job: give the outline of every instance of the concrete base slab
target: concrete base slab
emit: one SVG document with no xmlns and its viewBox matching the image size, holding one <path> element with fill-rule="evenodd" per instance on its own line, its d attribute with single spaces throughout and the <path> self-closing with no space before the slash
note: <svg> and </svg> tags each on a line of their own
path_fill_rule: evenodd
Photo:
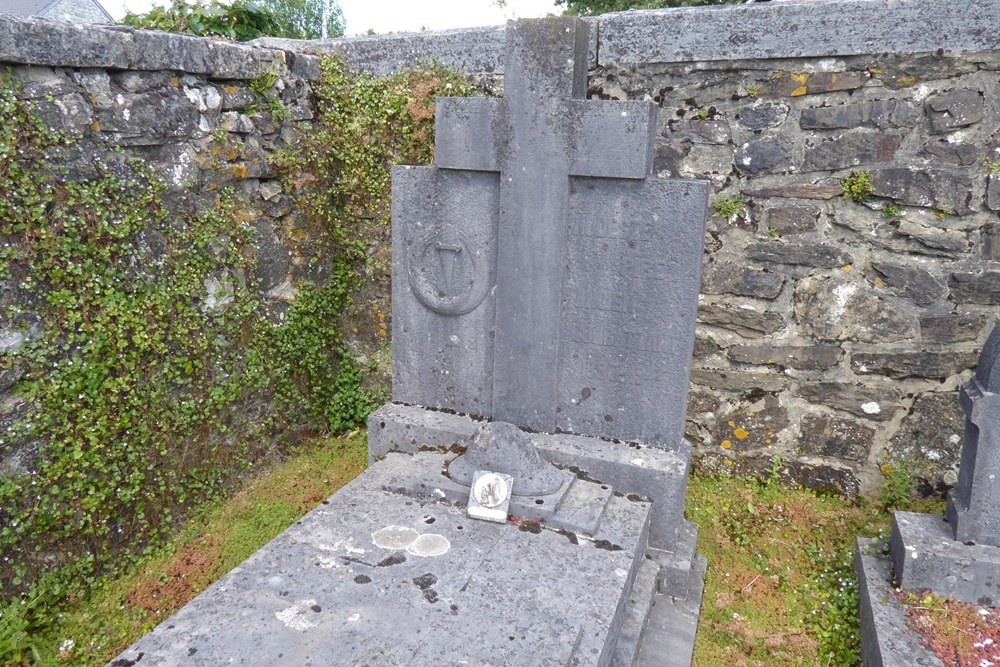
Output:
<svg viewBox="0 0 1000 667">
<path fill-rule="evenodd" d="M 688 443 L 680 442 L 673 448 L 654 447 L 638 443 L 625 443 L 569 434 L 551 434 L 531 433 L 530 437 L 533 444 L 547 460 L 584 478 L 595 479 L 628 496 L 636 496 L 653 501 L 650 545 L 656 549 L 674 550 L 682 520 L 691 449 Z M 393 451 L 414 453 L 424 449 L 445 449 L 465 446 L 477 428 L 486 422 L 469 416 L 454 414 L 415 406 L 387 403 L 372 414 L 368 421 L 370 463 Z"/>
<path fill-rule="evenodd" d="M 573 477 L 572 484 L 595 485 L 586 496 L 607 500 L 592 534 L 558 528 L 559 509 L 545 523 L 517 520 L 502 525 L 470 519 L 464 512 L 464 501 L 452 501 L 441 487 L 432 487 L 425 496 L 403 479 L 441 479 L 450 453 L 422 452 L 387 456 L 118 657 L 125 664 L 170 665 L 264 664 L 271 665 L 601 665 L 641 652 L 655 635 L 671 645 L 693 633 L 692 598 L 679 602 L 653 593 L 656 563 L 646 557 L 651 503 L 619 493 L 604 494 L 598 483 Z M 569 504 L 568 514 L 577 525 L 584 525 L 578 504 Z M 650 599 L 657 600 L 647 625 L 643 605 Z M 641 650 L 618 645 L 635 643 L 638 634 Z"/>
<path fill-rule="evenodd" d="M 919 636 L 906 627 L 904 610 L 892 594 L 892 563 L 883 552 L 883 544 L 873 540 L 860 538 L 855 556 L 855 572 L 860 584 L 859 589 L 863 664 L 867 667 L 944 667 L 943 662 L 929 650 L 920 644 Z"/>
<path fill-rule="evenodd" d="M 936 594 L 983 606 L 991 606 L 1000 599 L 1000 546 L 966 544 L 954 540 L 951 526 L 941 516 L 906 512 L 895 512 L 890 543 L 890 552 L 900 586 L 911 591 L 928 590 Z"/>
</svg>

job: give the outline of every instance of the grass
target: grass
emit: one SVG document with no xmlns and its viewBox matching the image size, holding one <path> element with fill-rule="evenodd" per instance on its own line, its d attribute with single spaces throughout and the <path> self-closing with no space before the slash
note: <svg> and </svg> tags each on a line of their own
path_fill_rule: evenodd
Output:
<svg viewBox="0 0 1000 667">
<path fill-rule="evenodd" d="M 876 535 L 888 529 L 890 516 L 883 505 L 864 499 L 854 501 L 813 491 L 735 477 L 709 476 L 695 472 L 689 481 L 686 513 L 699 527 L 698 550 L 709 562 L 695 648 L 695 667 L 796 666 L 847 667 L 861 664 L 857 585 L 851 568 L 856 537 Z M 939 502 L 910 502 L 907 509 L 939 513 L 943 508 Z"/>
<path fill-rule="evenodd" d="M 884 504 L 873 500 L 848 501 L 840 497 L 780 485 L 777 472 L 771 483 L 694 472 L 688 484 L 687 516 L 700 526 L 698 549 L 709 561 L 694 660 L 695 667 L 801 665 L 828 667 L 858 665 L 857 591 L 850 565 L 857 535 L 875 535 L 887 528 L 890 520 Z M 130 573 L 104 582 L 84 599 L 73 601 L 53 616 L 50 626 L 35 639 L 41 664 L 103 665 L 363 470 L 366 456 L 364 433 L 355 432 L 342 437 L 316 440 L 233 496 L 206 508 L 184 527 L 174 542 Z M 939 513 L 941 504 L 910 505 L 906 509 Z"/>
<path fill-rule="evenodd" d="M 204 509 L 184 527 L 174 542 L 132 572 L 120 577 L 106 580 L 101 587 L 93 590 L 87 598 L 69 603 L 35 642 L 43 664 L 103 665 L 250 555 L 362 471 L 366 463 L 366 439 L 363 432 L 356 431 L 342 437 L 314 440 L 283 464 L 249 483 L 243 490 Z"/>
</svg>

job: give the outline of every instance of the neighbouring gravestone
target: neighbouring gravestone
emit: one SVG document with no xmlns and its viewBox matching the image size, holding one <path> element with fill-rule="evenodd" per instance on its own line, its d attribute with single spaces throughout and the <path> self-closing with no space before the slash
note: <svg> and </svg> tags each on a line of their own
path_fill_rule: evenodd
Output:
<svg viewBox="0 0 1000 667">
<path fill-rule="evenodd" d="M 860 540 L 856 569 L 862 584 L 862 621 L 866 665 L 889 665 L 942 664 L 932 656 L 924 656 L 915 639 L 907 636 L 892 607 L 879 600 L 881 590 L 888 588 L 889 565 L 898 587 L 915 592 L 926 591 L 970 603 L 991 607 L 1000 602 L 1000 429 L 1000 323 L 992 331 L 980 355 L 975 376 L 960 388 L 960 402 L 966 414 L 958 482 L 948 497 L 946 517 L 896 511 L 888 546 L 889 562 L 875 556 L 872 540 Z"/>
<path fill-rule="evenodd" d="M 650 179 L 656 117 L 651 103 L 585 100 L 588 34 L 583 21 L 549 18 L 507 24 L 504 99 L 447 99 L 438 102 L 436 167 L 399 167 L 393 173 L 393 399 L 369 418 L 369 469 L 120 656 L 114 665 L 141 664 L 534 665 L 689 665 L 706 563 L 694 553 L 696 528 L 682 518 L 691 447 L 682 440 L 709 186 L 706 182 Z"/>
</svg>

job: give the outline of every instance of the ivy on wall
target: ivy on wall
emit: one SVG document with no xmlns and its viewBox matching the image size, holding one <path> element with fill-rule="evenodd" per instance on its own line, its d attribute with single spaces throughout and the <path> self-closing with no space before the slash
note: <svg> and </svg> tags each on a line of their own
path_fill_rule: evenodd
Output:
<svg viewBox="0 0 1000 667">
<path fill-rule="evenodd" d="M 41 608 L 84 590 L 90 578 L 144 556 L 175 528 L 180 517 L 203 500 L 223 491 L 238 473 L 271 456 L 285 429 L 336 432 L 357 426 L 383 397 L 365 388 L 364 377 L 336 323 L 341 320 L 363 273 L 387 275 L 388 267 L 372 259 L 388 236 L 389 164 L 427 163 L 432 154 L 434 96 L 474 92 L 464 79 L 434 67 L 379 79 L 352 74 L 333 58 L 324 62 L 313 129 L 298 145 L 276 158 L 287 192 L 292 193 L 316 247 L 308 261 L 333 260 L 327 280 L 296 285 L 298 293 L 281 324 L 267 318 L 263 294 L 254 283 L 253 235 L 238 193 L 222 192 L 211 209 L 183 217 L 167 208 L 162 181 L 141 161 L 117 152 L 95 164 L 100 177 L 77 182 L 58 165 L 58 150 L 79 140 L 50 130 L 32 113 L 9 74 L 0 79 L 0 191 L 0 279 L 10 294 L 0 324 L 18 326 L 28 342 L 11 354 L 0 355 L 0 373 L 21 377 L 11 390 L 28 408 L 0 438 L 0 451 L 38 450 L 27 469 L 0 474 L 0 591 L 0 635 L 27 598 Z M 22 628 L 33 622 L 20 613 Z"/>
</svg>

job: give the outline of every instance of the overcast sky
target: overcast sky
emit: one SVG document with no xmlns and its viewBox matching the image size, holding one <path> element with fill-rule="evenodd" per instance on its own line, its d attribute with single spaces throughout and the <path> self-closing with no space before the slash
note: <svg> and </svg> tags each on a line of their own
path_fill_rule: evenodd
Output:
<svg viewBox="0 0 1000 667">
<path fill-rule="evenodd" d="M 371 29 L 378 33 L 398 31 L 417 31 L 423 28 L 433 30 L 503 24 L 507 19 L 543 16 L 549 13 L 558 13 L 562 10 L 556 7 L 553 0 L 507 0 L 503 8 L 498 7 L 494 0 L 432 0 L 420 2 L 415 0 L 339 0 L 346 20 L 348 35 L 363 34 Z M 120 18 L 128 11 L 139 13 L 145 12 L 154 4 L 153 0 L 101 0 L 105 7 L 116 19 Z M 166 0 L 155 4 L 169 4 Z"/>
</svg>

